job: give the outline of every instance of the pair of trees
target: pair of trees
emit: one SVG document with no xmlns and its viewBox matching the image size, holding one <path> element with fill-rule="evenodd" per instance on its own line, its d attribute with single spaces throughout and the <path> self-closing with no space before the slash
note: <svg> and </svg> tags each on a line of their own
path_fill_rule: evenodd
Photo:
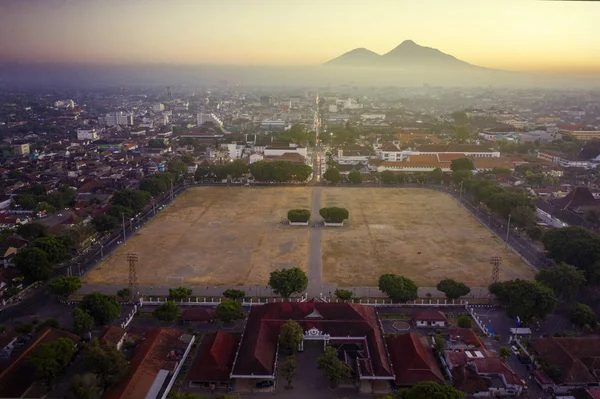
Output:
<svg viewBox="0 0 600 399">
<path fill-rule="evenodd" d="M 289 210 L 287 215 L 290 222 L 306 222 L 310 220 L 310 218 L 311 214 L 309 210 L 305 209 L 293 209 Z"/>
<path fill-rule="evenodd" d="M 349 218 L 349 212 L 346 208 L 334 207 L 324 207 L 319 210 L 320 215 L 326 222 L 331 223 L 342 223 Z"/>
<path fill-rule="evenodd" d="M 418 297 L 418 288 L 413 281 L 405 277 L 392 274 L 385 274 L 380 276 L 378 284 L 379 289 L 394 301 L 403 303 L 414 300 Z"/>
<path fill-rule="evenodd" d="M 173 288 L 169 289 L 169 293 L 168 300 L 171 301 L 180 301 L 189 299 L 192 295 L 193 294 L 193 290 L 189 288 L 185 287 L 176 287 L 178 288 Z"/>
<path fill-rule="evenodd" d="M 317 360 L 318 368 L 324 371 L 324 373 L 330 384 L 331 388 L 335 388 L 343 381 L 350 378 L 352 373 L 347 364 L 338 358 L 337 350 L 328 344 L 324 352 Z"/>
</svg>

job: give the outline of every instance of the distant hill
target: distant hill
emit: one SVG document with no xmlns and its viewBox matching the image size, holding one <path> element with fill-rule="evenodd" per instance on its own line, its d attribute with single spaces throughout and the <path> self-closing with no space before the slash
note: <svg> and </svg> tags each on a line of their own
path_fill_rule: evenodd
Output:
<svg viewBox="0 0 600 399">
<path fill-rule="evenodd" d="M 413 40 L 406 40 L 396 47 L 384 55 L 380 55 L 367 49 L 361 48 L 355 49 L 325 63 L 325 65 L 342 66 L 377 67 L 402 68 L 424 68 L 428 69 L 437 68 L 467 69 L 474 68 L 482 68 L 458 59 L 451 55 L 444 53 L 437 49 L 418 45 Z"/>
</svg>

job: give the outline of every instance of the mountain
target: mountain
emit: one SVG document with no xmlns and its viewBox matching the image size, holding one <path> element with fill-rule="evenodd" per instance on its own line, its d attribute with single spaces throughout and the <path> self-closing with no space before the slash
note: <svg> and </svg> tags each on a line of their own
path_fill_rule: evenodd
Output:
<svg viewBox="0 0 600 399">
<path fill-rule="evenodd" d="M 356 49 L 346 53 L 324 64 L 326 65 L 347 66 L 403 68 L 424 68 L 428 69 L 437 68 L 467 69 L 472 68 L 482 68 L 458 59 L 451 55 L 444 53 L 437 49 L 418 45 L 413 40 L 406 40 L 384 55 L 379 55 L 369 50 L 362 48 Z"/>
<path fill-rule="evenodd" d="M 380 61 L 381 55 L 367 49 L 363 48 L 358 48 L 345 53 L 338 57 L 326 63 L 326 65 L 347 66 L 371 66 Z"/>
</svg>

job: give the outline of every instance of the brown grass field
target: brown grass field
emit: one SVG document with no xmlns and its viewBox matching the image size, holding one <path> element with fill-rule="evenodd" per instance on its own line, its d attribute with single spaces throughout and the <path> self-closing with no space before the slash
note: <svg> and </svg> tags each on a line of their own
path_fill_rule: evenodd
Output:
<svg viewBox="0 0 600 399">
<path fill-rule="evenodd" d="M 533 275 L 531 268 L 520 259 L 455 201 L 449 195 L 426 189 L 411 189 L 327 188 L 322 191 L 322 206 L 335 206 L 346 207 L 350 214 L 349 227 L 324 229 L 322 244 L 323 268 L 323 280 L 336 283 L 341 286 L 376 286 L 379 275 L 387 273 L 393 273 L 411 278 L 420 286 L 435 286 L 442 278 L 453 278 L 474 287 L 488 285 L 491 275 L 490 256 L 497 255 L 502 258 L 500 280 L 519 278 L 531 279 Z"/>
<path fill-rule="evenodd" d="M 285 226 L 280 223 L 290 208 L 310 208 L 311 188 L 279 188 L 275 189 L 220 187 L 203 187 L 189 189 L 101 264 L 85 276 L 84 283 L 115 284 L 125 285 L 128 280 L 128 266 L 125 255 L 130 252 L 138 254 L 137 275 L 139 285 L 266 285 L 271 271 L 283 267 L 296 266 L 307 270 L 309 229 Z"/>
</svg>

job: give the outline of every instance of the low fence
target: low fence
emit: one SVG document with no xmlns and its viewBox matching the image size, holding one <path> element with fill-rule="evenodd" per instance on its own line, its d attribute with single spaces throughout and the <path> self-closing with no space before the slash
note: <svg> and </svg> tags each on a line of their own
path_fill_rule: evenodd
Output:
<svg viewBox="0 0 600 399">
<path fill-rule="evenodd" d="M 126 320 L 122 323 L 121 324 L 121 328 L 125 329 L 131 322 L 137 312 L 138 306 L 134 304 L 134 308 L 126 318 Z"/>
<path fill-rule="evenodd" d="M 489 331 L 485 325 L 480 317 L 475 313 L 474 308 L 467 305 L 465 307 L 480 329 L 484 334 L 489 337 L 493 337 L 494 335 L 493 333 Z"/>
</svg>

